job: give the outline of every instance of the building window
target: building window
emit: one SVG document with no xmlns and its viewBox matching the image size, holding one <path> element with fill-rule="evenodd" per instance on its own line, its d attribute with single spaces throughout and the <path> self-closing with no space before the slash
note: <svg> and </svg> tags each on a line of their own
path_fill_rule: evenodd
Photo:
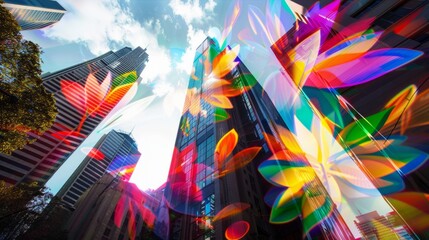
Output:
<svg viewBox="0 0 429 240">
<path fill-rule="evenodd" d="M 360 9 L 355 13 L 352 16 L 356 18 L 359 18 L 363 16 L 367 13 L 369 12 L 377 6 L 383 0 L 373 0 L 372 2 L 366 5 Z"/>
</svg>

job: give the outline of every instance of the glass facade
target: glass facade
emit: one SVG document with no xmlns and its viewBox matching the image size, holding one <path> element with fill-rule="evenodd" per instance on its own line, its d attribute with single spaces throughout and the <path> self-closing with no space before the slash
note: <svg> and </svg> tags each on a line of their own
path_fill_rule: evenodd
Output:
<svg viewBox="0 0 429 240">
<path fill-rule="evenodd" d="M 22 30 L 30 30 L 43 28 L 55 23 L 59 21 L 62 17 L 66 11 L 60 4 L 55 1 L 31 0 L 6 0 L 3 6 L 7 8 L 12 14 L 16 19 Z"/>
<path fill-rule="evenodd" d="M 165 190 L 165 195 L 170 207 L 170 239 L 222 239 L 229 234 L 236 234 L 235 226 L 244 226 L 246 239 L 266 239 L 301 238 L 303 234 L 299 218 L 286 224 L 271 224 L 269 218 L 270 210 L 264 198 L 271 186 L 263 179 L 258 170 L 258 166 L 273 154 L 263 134 L 276 134 L 277 125 L 285 125 L 268 96 L 264 94 L 262 88 L 238 57 L 229 58 L 234 64 L 223 70 L 220 64 L 225 56 L 228 57 L 234 50 L 230 48 L 219 50 L 214 40 L 207 38 L 196 51 L 193 72 L 190 77 L 187 95 L 178 133 L 169 175 Z M 332 229 L 334 225 L 341 226 L 343 237 L 350 237 L 350 232 L 338 213 L 334 213 L 311 237 L 321 236 Z M 236 209 L 236 213 L 217 221 L 219 213 L 229 209 Z M 315 188 L 309 187 L 311 194 L 321 194 Z M 324 191 L 322 186 L 320 191 Z"/>
</svg>

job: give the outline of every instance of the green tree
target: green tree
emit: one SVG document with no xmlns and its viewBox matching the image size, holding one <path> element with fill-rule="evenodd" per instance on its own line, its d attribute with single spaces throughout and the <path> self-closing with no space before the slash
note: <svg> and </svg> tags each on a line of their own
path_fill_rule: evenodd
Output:
<svg viewBox="0 0 429 240">
<path fill-rule="evenodd" d="M 67 232 L 65 229 L 68 220 L 70 219 L 72 212 L 63 207 L 60 199 L 54 196 L 48 205 L 36 220 L 32 223 L 30 228 L 23 234 L 17 237 L 18 240 L 58 240 L 67 239 Z"/>
<path fill-rule="evenodd" d="M 0 5 L 0 108 L 0 153 L 10 154 L 15 150 L 21 148 L 35 140 L 34 134 L 40 135 L 50 127 L 54 122 L 57 113 L 55 105 L 55 99 L 53 95 L 47 92 L 42 83 L 40 60 L 40 49 L 38 45 L 30 41 L 23 40 L 22 36 L 20 32 L 20 27 L 9 11 Z M 0 0 L 1 5 L 4 1 Z"/>
<path fill-rule="evenodd" d="M 41 187 L 36 183 L 26 184 L 22 183 L 16 186 L 8 184 L 3 181 L 0 181 L 0 239 L 13 239 L 21 233 L 26 231 L 34 220 L 36 219 L 47 205 L 53 195 L 48 192 L 47 187 Z"/>
</svg>

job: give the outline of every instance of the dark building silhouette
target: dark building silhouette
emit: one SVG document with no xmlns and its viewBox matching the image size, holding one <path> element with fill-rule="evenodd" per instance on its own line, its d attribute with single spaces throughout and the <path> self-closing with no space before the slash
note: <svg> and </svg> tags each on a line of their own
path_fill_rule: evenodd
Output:
<svg viewBox="0 0 429 240">
<path fill-rule="evenodd" d="M 88 154 L 73 174 L 63 186 L 56 196 L 60 198 L 63 202 L 63 203 L 71 208 L 74 208 L 75 204 L 85 191 L 98 181 L 104 174 L 109 173 L 113 176 L 120 175 L 122 181 L 123 180 L 128 181 L 131 175 L 133 170 L 141 155 L 137 148 L 135 140 L 128 134 L 113 130 L 102 136 L 93 149 L 96 153 L 95 155 Z M 123 172 L 131 168 L 131 172 L 127 172 L 124 177 Z"/>
<path fill-rule="evenodd" d="M 20 26 L 22 30 L 30 30 L 43 28 L 53 24 L 59 21 L 63 16 L 66 11 L 57 1 L 47 0 L 5 0 L 3 6 L 10 11 L 17 21 Z"/>
<path fill-rule="evenodd" d="M 33 134 L 32 136 L 37 139 L 34 143 L 27 145 L 23 149 L 15 151 L 10 155 L 0 154 L 0 179 L 12 184 L 23 182 L 38 182 L 42 184 L 46 183 L 49 179 L 82 142 L 97 126 L 127 92 L 133 83 L 137 81 L 148 60 L 146 50 L 139 47 L 133 50 L 126 47 L 114 52 L 110 51 L 94 59 L 44 76 L 43 83 L 47 90 L 55 95 L 58 113 L 54 125 L 41 136 Z M 87 81 L 96 79 L 99 85 L 109 74 L 112 79 L 109 92 L 105 100 L 101 101 L 96 109 L 92 106 L 93 113 L 97 110 L 97 114 L 92 114 L 85 110 L 79 110 L 75 106 L 85 100 L 84 86 Z M 99 91 L 93 80 L 87 89 L 93 91 Z M 69 93 L 66 98 L 62 89 L 66 89 Z M 89 98 L 87 102 L 94 101 Z M 63 84 L 66 79 L 68 84 Z"/>
<path fill-rule="evenodd" d="M 224 239 L 228 227 L 237 222 L 247 222 L 249 229 L 244 239 L 301 239 L 304 235 L 300 219 L 284 224 L 269 224 L 270 209 L 265 202 L 264 196 L 271 186 L 263 178 L 258 171 L 258 166 L 272 155 L 263 133 L 277 135 L 276 125 L 286 126 L 266 93 L 264 94 L 262 88 L 238 57 L 234 60 L 239 64 L 224 76 L 216 76 L 216 70 L 221 58 L 232 50 L 219 50 L 214 40 L 207 38 L 197 49 L 194 61 L 194 70 L 189 81 L 188 92 L 178 132 L 168 180 L 165 189 L 165 195 L 171 209 L 170 226 L 170 239 Z M 221 157 L 216 147 L 220 140 L 233 129 L 236 131 L 238 139 L 231 156 L 249 148 L 260 147 L 254 159 L 245 166 L 220 166 L 216 159 Z M 309 236 L 328 237 L 341 236 L 346 238 L 353 235 L 335 210 L 332 215 L 323 223 L 323 227 L 316 227 Z M 235 203 L 247 203 L 249 207 L 239 214 L 211 223 L 213 216 L 227 206 Z M 232 105 L 220 107 L 209 99 L 212 95 L 228 98 Z M 310 190 L 315 194 L 326 194 L 324 188 Z M 221 81 L 229 81 L 221 83 L 226 87 L 218 87 Z M 234 94 L 235 89 L 239 89 L 240 94 Z M 332 204 L 327 194 L 327 201 Z M 221 170 L 230 168 L 234 170 Z"/>
<path fill-rule="evenodd" d="M 140 191 L 135 184 L 123 181 L 116 177 L 109 174 L 106 174 L 85 193 L 79 200 L 74 211 L 65 228 L 68 233 L 68 239 L 116 239 L 120 240 L 135 239 L 159 239 L 152 231 L 156 221 L 155 212 L 159 205 L 159 201 L 148 194 Z"/>
</svg>

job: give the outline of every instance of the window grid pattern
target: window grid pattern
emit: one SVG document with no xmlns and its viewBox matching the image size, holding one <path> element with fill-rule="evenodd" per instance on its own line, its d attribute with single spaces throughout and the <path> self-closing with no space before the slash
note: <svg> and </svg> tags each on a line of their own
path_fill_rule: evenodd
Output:
<svg viewBox="0 0 429 240">
<path fill-rule="evenodd" d="M 65 188 L 69 188 L 62 194 L 63 201 L 70 206 L 74 206 L 79 198 L 90 186 L 94 184 L 105 174 L 110 171 L 116 170 L 127 165 L 136 164 L 140 156 L 135 143 L 127 134 L 111 131 L 103 138 L 100 141 L 97 148 L 104 154 L 104 158 L 101 161 L 93 158 L 87 157 L 82 164 L 77 170 L 79 172 L 77 176 L 70 180 L 71 182 L 66 183 Z M 74 201 L 67 200 L 69 199 L 74 199 Z"/>
<path fill-rule="evenodd" d="M 7 8 L 15 18 L 23 30 L 29 30 L 43 28 L 57 22 L 61 19 L 65 12 L 51 11 L 48 9 L 42 10 L 28 9 L 21 7 L 18 8 L 10 7 L 10 4 Z"/>
<path fill-rule="evenodd" d="M 52 133 L 65 130 L 64 127 L 71 129 L 75 129 L 78 125 L 82 115 L 77 112 L 68 102 L 62 94 L 60 83 L 63 79 L 84 84 L 90 71 L 88 65 L 91 65 L 91 71 L 100 83 L 104 79 L 109 70 L 107 65 L 101 60 L 106 59 L 111 62 L 113 59 L 125 62 L 122 69 L 118 69 L 111 73 L 113 79 L 125 70 L 135 70 L 144 66 L 148 56 L 144 50 L 140 48 L 132 50 L 129 48 L 120 49 L 118 54 L 111 52 L 106 53 L 95 59 L 65 69 L 58 72 L 43 76 L 43 83 L 49 92 L 53 93 L 56 100 L 56 104 L 58 111 L 57 117 L 53 126 L 41 136 L 33 136 L 38 139 L 33 143 L 26 146 L 24 149 L 15 151 L 11 156 L 2 155 L 0 162 L 5 166 L 5 170 L 0 170 L 0 179 L 6 179 L 10 182 L 16 183 L 21 181 L 28 182 L 38 181 L 42 184 L 46 182 L 70 155 L 80 144 L 84 138 L 79 136 L 69 136 L 66 141 L 58 139 L 52 136 Z M 80 132 L 88 136 L 104 118 L 97 115 L 97 117 L 87 117 Z M 105 115 L 115 106 L 107 106 L 100 109 Z M 14 165 L 8 164 L 2 159 L 8 159 L 12 162 L 18 163 L 21 165 Z M 8 172 L 12 171 L 21 173 L 13 176 Z M 141 73 L 137 70 L 137 75 Z"/>
</svg>

